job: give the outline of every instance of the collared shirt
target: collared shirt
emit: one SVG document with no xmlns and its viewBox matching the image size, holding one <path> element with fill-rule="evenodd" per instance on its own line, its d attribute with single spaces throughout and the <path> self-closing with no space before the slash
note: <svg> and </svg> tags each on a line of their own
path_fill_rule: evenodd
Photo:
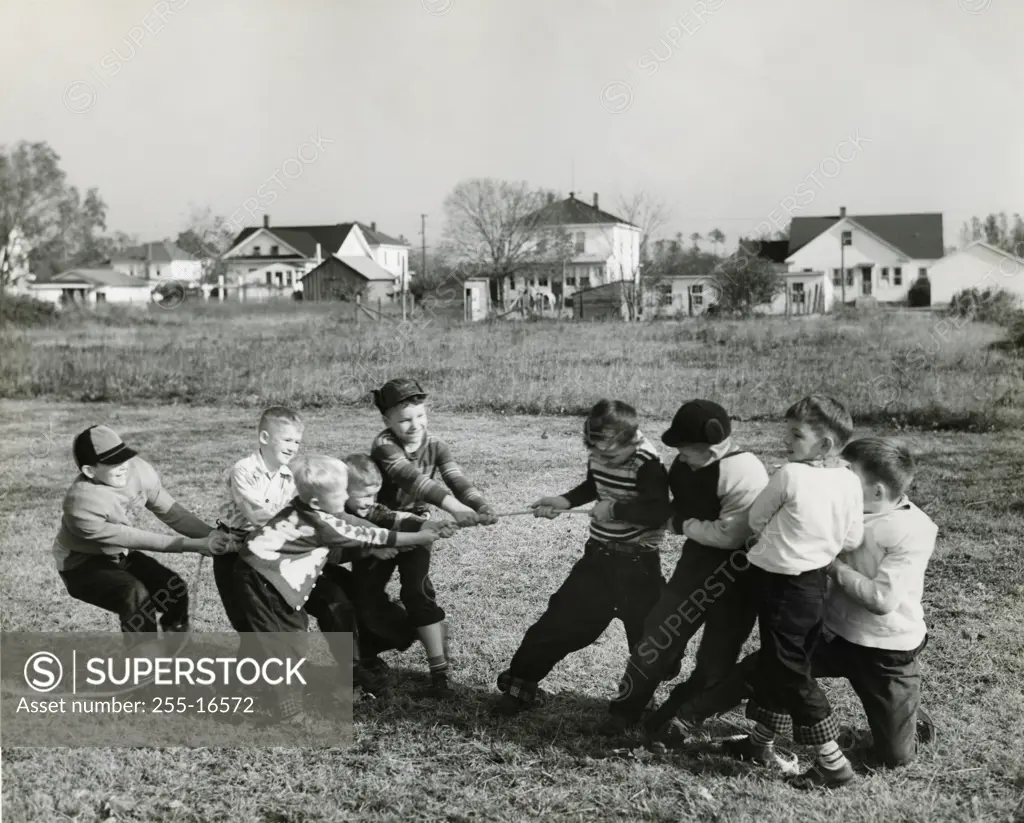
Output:
<svg viewBox="0 0 1024 823">
<path fill-rule="evenodd" d="M 228 499 L 220 510 L 220 520 L 226 527 L 243 531 L 250 531 L 265 524 L 278 512 L 286 506 L 296 493 L 292 471 L 286 466 L 281 466 L 275 473 L 269 470 L 259 450 L 236 462 L 226 475 Z"/>
<path fill-rule="evenodd" d="M 864 515 L 864 540 L 862 546 L 838 556 L 834 584 L 829 594 L 825 625 L 836 634 L 857 645 L 889 650 L 910 651 L 922 644 L 927 631 L 922 604 L 925 571 L 935 547 L 938 526 L 904 495 L 893 509 L 885 513 Z"/>
<path fill-rule="evenodd" d="M 748 554 L 751 564 L 770 572 L 785 575 L 796 575 L 828 566 L 843 549 L 859 547 L 864 534 L 863 491 L 859 478 L 846 465 L 833 467 L 803 463 L 787 463 L 777 470 L 751 507 L 749 514 L 750 529 L 760 537 Z"/>
</svg>

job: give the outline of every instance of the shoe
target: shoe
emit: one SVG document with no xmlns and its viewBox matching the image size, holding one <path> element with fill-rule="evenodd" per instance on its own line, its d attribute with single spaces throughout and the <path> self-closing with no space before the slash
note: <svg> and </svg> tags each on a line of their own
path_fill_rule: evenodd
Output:
<svg viewBox="0 0 1024 823">
<path fill-rule="evenodd" d="M 774 746 L 763 746 L 756 744 L 749 735 L 744 735 L 726 739 L 721 741 L 722 751 L 727 754 L 737 759 L 788 773 L 793 773 L 797 765 L 797 757 L 784 756 L 775 751 Z"/>
<path fill-rule="evenodd" d="M 371 660 L 354 664 L 353 669 L 353 685 L 360 687 L 366 692 L 379 697 L 385 696 L 389 689 L 390 682 L 389 669 L 388 665 L 376 657 Z"/>
<path fill-rule="evenodd" d="M 918 708 L 916 725 L 917 733 L 917 739 L 919 744 L 929 744 L 933 742 L 937 736 L 937 732 L 935 724 L 931 716 L 922 708 Z"/>
<path fill-rule="evenodd" d="M 617 714 L 610 714 L 597 726 L 597 733 L 602 736 L 609 737 L 618 737 L 623 736 L 639 728 L 639 721 L 631 719 L 623 715 Z"/>
<path fill-rule="evenodd" d="M 688 725 L 678 718 L 672 718 L 666 726 L 656 732 L 652 732 L 648 728 L 645 737 L 645 748 L 652 753 L 661 755 L 666 754 L 669 749 L 680 748 L 692 738 L 699 727 L 695 725 Z"/>
<path fill-rule="evenodd" d="M 504 691 L 491 708 L 490 713 L 496 716 L 514 716 L 522 712 L 534 709 L 544 705 L 548 694 L 538 687 L 532 698 L 516 697 Z"/>
<path fill-rule="evenodd" d="M 454 700 L 457 696 L 448 678 L 447 674 L 431 675 L 430 684 L 421 692 L 422 696 L 439 700 Z"/>
<path fill-rule="evenodd" d="M 853 782 L 856 778 L 856 774 L 850 764 L 846 762 L 839 769 L 827 769 L 816 763 L 812 767 L 802 774 L 787 777 L 787 781 L 795 788 L 803 790 L 840 788 Z"/>
</svg>

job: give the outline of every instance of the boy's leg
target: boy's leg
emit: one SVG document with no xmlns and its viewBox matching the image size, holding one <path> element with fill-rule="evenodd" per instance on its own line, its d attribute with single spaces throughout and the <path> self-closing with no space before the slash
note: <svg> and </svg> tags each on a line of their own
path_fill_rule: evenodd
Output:
<svg viewBox="0 0 1024 823">
<path fill-rule="evenodd" d="M 452 694 L 448 682 L 448 672 L 449 666 L 446 627 L 444 623 L 445 612 L 437 603 L 436 594 L 429 573 L 431 553 L 428 548 L 416 546 L 411 550 L 398 553 L 397 562 L 400 578 L 400 597 L 423 645 L 427 656 L 431 679 L 430 694 L 437 697 L 448 697 Z"/>
<path fill-rule="evenodd" d="M 355 609 L 339 580 L 341 574 L 348 574 L 347 570 L 336 567 L 327 566 L 318 579 L 310 594 L 305 606 L 306 613 L 315 618 L 321 632 L 328 635 L 328 644 L 332 655 L 339 667 L 346 667 L 352 664 L 354 644 L 350 647 L 342 642 L 336 635 L 342 633 L 352 634 L 355 641 L 356 629 Z"/>
<path fill-rule="evenodd" d="M 151 601 L 162 615 L 160 622 L 161 627 L 168 631 L 182 632 L 187 630 L 189 619 L 188 609 L 189 605 L 187 586 L 179 574 L 164 566 L 153 558 L 139 551 L 134 551 L 127 554 L 126 569 L 142 582 L 149 592 Z"/>
<path fill-rule="evenodd" d="M 240 606 L 238 594 L 236 590 L 236 564 L 241 562 L 237 553 L 232 552 L 227 554 L 219 555 L 212 558 L 213 571 L 216 587 L 229 622 L 233 629 L 243 635 L 250 630 L 244 619 L 245 612 Z"/>
<path fill-rule="evenodd" d="M 608 626 L 615 614 L 614 603 L 611 593 L 613 583 L 607 554 L 600 553 L 593 541 L 588 541 L 584 556 L 578 560 L 561 586 L 549 599 L 547 609 L 527 631 L 507 670 L 499 674 L 498 687 L 523 708 L 534 701 L 539 681 L 548 675 L 554 666 L 568 655 L 592 644 Z M 512 703 L 503 700 L 498 706 L 506 705 L 513 709 Z"/>
</svg>

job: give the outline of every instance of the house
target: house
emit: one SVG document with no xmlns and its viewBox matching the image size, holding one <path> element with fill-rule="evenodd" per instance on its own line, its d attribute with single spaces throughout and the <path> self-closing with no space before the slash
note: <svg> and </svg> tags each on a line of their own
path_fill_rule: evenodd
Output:
<svg viewBox="0 0 1024 823">
<path fill-rule="evenodd" d="M 936 306 L 948 305 L 953 295 L 962 290 L 976 288 L 983 291 L 987 288 L 1000 288 L 1016 295 L 1019 299 L 1024 298 L 1024 260 L 983 241 L 976 241 L 964 248 L 941 259 L 932 265 L 928 274 L 931 288 L 931 305 Z"/>
<path fill-rule="evenodd" d="M 184 283 L 201 283 L 203 271 L 202 262 L 172 242 L 165 240 L 145 243 L 121 249 L 111 255 L 108 264 L 111 268 L 126 275 L 144 280 L 169 279 Z"/>
<path fill-rule="evenodd" d="M 131 304 L 145 304 L 150 302 L 154 284 L 111 269 L 98 269 L 83 268 L 69 270 L 55 275 L 38 277 L 28 288 L 30 295 L 37 299 L 60 305 L 77 303 L 87 305 L 106 303 Z"/>
<path fill-rule="evenodd" d="M 345 260 L 365 274 L 369 271 L 367 264 L 388 273 L 391 283 L 387 299 L 394 299 L 401 294 L 403 283 L 407 291 L 411 273 L 408 269 L 408 244 L 378 231 L 375 224 L 350 223 L 304 226 L 271 226 L 269 216 L 265 214 L 262 227 L 249 227 L 242 230 L 222 258 L 226 268 L 226 284 L 228 291 L 235 289 L 241 299 L 266 299 L 276 297 L 290 297 L 294 291 L 301 291 L 304 277 L 331 257 Z M 369 279 L 378 283 L 384 277 L 378 272 Z"/>
<path fill-rule="evenodd" d="M 368 258 L 353 256 L 342 258 L 330 256 L 304 276 L 300 284 L 303 298 L 308 301 L 320 301 L 343 300 L 375 304 L 392 300 L 396 280 L 394 274 Z"/>
<path fill-rule="evenodd" d="M 524 295 L 529 295 L 540 304 L 555 306 L 564 301 L 567 305 L 572 294 L 577 291 L 617 281 L 633 281 L 639 269 L 641 229 L 627 221 L 600 209 L 598 193 L 594 192 L 592 204 L 577 199 L 571 191 L 568 198 L 556 202 L 554 194 L 549 194 L 547 204 L 524 218 L 535 238 L 529 240 L 524 250 L 529 261 L 521 271 L 496 287 L 506 306 Z"/>
</svg>

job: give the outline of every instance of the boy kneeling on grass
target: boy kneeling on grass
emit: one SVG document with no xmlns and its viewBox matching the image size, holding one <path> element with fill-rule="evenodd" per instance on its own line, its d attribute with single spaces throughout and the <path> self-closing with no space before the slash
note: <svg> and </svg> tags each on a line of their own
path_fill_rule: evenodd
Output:
<svg viewBox="0 0 1024 823">
<path fill-rule="evenodd" d="M 327 564 L 339 564 L 369 557 L 391 559 L 402 549 L 431 545 L 437 538 L 454 533 L 453 524 L 439 524 L 410 534 L 381 529 L 344 512 L 348 496 L 348 471 L 342 460 L 316 455 L 298 459 L 292 469 L 297 495 L 294 500 L 249 537 L 241 548 L 236 590 L 242 598 L 243 616 L 261 650 L 269 657 L 286 657 L 300 652 L 308 626 L 307 603 L 313 599 L 334 604 L 339 629 L 347 613 L 346 631 L 356 629 L 353 607 L 334 577 L 322 575 Z M 306 726 L 301 687 L 281 688 L 277 700 L 277 719 L 299 726 Z M 279 633 L 297 633 L 293 643 L 283 643 Z"/>
<path fill-rule="evenodd" d="M 864 540 L 861 546 L 840 554 L 828 570 L 833 583 L 827 597 L 824 634 L 811 656 L 812 675 L 817 678 L 845 677 L 861 701 L 872 735 L 874 756 L 881 765 L 894 768 L 913 761 L 919 743 L 931 742 L 935 732 L 931 717 L 920 707 L 920 671 L 917 658 L 928 642 L 922 600 L 926 568 L 935 547 L 938 526 L 906 496 L 916 470 L 913 453 L 897 439 L 872 437 L 851 442 L 841 454 L 862 484 L 864 503 Z M 705 718 L 731 709 L 751 694 L 759 657 L 756 652 L 745 658 L 719 687 L 684 702 L 678 713 L 685 724 L 695 729 Z"/>
<path fill-rule="evenodd" d="M 155 636 L 160 628 L 177 643 L 189 627 L 189 602 L 186 582 L 176 573 L 142 552 L 173 553 L 191 552 L 211 556 L 228 548 L 229 538 L 184 508 L 165 490 L 155 469 L 124 443 L 120 436 L 106 425 L 88 427 L 73 440 L 73 455 L 80 472 L 64 497 L 62 521 L 52 549 L 58 571 L 70 596 L 118 615 L 125 642 L 139 654 L 159 655 L 165 650 L 140 640 L 146 635 Z M 144 507 L 183 537 L 165 535 L 136 528 L 133 522 Z"/>
</svg>

